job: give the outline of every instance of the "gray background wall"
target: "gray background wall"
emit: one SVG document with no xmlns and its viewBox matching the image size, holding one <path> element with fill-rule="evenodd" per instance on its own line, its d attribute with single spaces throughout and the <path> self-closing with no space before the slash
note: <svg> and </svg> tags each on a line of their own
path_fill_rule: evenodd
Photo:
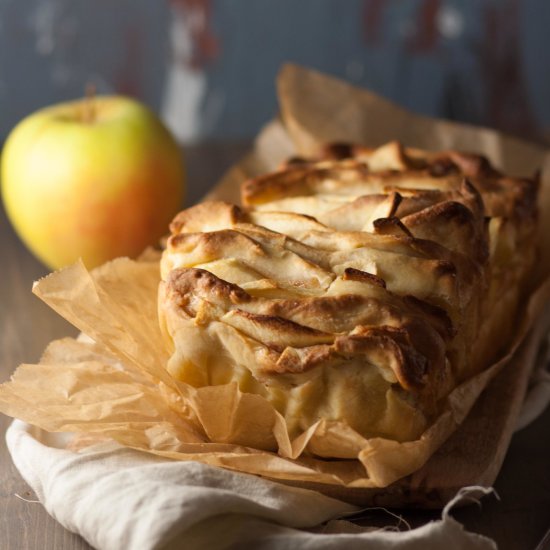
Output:
<svg viewBox="0 0 550 550">
<path fill-rule="evenodd" d="M 0 140 L 20 118 L 42 106 L 81 95 L 88 80 L 96 83 L 100 91 L 123 93 L 140 97 L 163 115 L 182 141 L 248 139 L 277 111 L 273 78 L 284 61 L 300 62 L 362 85 L 416 111 L 495 127 L 536 140 L 550 139 L 550 1 L 546 0 L 122 0 L 0 0 Z"/>
</svg>

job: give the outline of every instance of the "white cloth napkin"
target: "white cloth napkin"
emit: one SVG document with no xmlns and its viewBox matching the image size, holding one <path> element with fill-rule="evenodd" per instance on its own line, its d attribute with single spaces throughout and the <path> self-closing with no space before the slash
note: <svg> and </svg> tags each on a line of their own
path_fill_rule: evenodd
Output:
<svg viewBox="0 0 550 550">
<path fill-rule="evenodd" d="M 409 531 L 367 530 L 345 521 L 329 521 L 357 511 L 355 507 L 308 490 L 294 488 L 248 475 L 236 473 L 194 462 L 167 461 L 147 454 L 123 448 L 113 443 L 97 445 L 83 452 L 75 453 L 63 449 L 63 435 L 49 434 L 17 420 L 8 429 L 6 438 L 14 463 L 49 513 L 68 529 L 81 535 L 93 546 L 102 550 L 145 550 L 161 548 L 212 549 L 246 548 L 269 549 L 319 549 L 354 548 L 414 550 L 442 549 L 455 550 L 467 548 L 473 550 L 497 549 L 492 540 L 467 531 L 448 514 L 452 503 L 443 510 L 442 519 Z"/>
</svg>

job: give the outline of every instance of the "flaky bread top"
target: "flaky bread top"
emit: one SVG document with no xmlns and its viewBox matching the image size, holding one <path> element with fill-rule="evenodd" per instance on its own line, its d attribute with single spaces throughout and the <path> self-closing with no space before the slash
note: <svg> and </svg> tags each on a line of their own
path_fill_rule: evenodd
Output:
<svg viewBox="0 0 550 550">
<path fill-rule="evenodd" d="M 504 217 L 530 221 L 536 208 L 536 201 L 538 186 L 538 174 L 531 178 L 508 177 L 502 174 L 491 165 L 487 158 L 480 155 L 453 151 L 431 152 L 405 147 L 397 141 L 374 149 L 348 144 L 335 144 L 325 147 L 317 159 L 304 159 L 296 158 L 283 166 L 279 171 L 252 179 L 244 183 L 241 190 L 242 205 L 265 209 L 270 202 L 276 211 L 276 201 L 294 199 L 298 197 L 322 197 L 319 208 L 328 209 L 327 203 L 347 202 L 361 196 L 378 194 L 385 195 L 392 191 L 399 191 L 402 196 L 407 196 L 407 190 L 420 201 L 420 191 L 433 191 L 449 193 L 446 199 L 463 203 L 476 215 L 478 210 L 471 197 L 465 202 L 464 198 L 452 197 L 452 193 L 460 187 L 465 178 L 474 186 L 482 198 L 486 215 L 490 217 Z"/>
<path fill-rule="evenodd" d="M 162 260 L 160 315 L 165 331 L 175 350 L 169 368 L 177 378 L 199 384 L 238 382 L 241 389 L 268 397 L 294 428 L 305 429 L 319 417 L 346 422 L 361 433 L 405 440 L 417 437 L 451 387 L 486 365 L 498 352 L 510 329 L 506 321 L 514 312 L 520 295 L 519 286 L 533 261 L 536 182 L 502 177 L 484 158 L 450 152 L 434 154 L 408 149 L 396 143 L 374 150 L 344 146 L 328 148 L 323 160 L 296 159 L 275 173 L 250 180 L 243 185 L 244 208 L 218 201 L 200 204 L 176 215 Z M 499 315 L 491 318 L 491 311 L 498 302 Z"/>
<path fill-rule="evenodd" d="M 376 278 L 367 277 L 350 269 L 335 279 L 324 292 L 314 295 L 291 288 L 279 287 L 275 297 L 257 285 L 249 285 L 246 290 L 202 269 L 186 268 L 173 270 L 165 283 L 170 302 L 177 305 L 177 314 L 188 316 L 201 326 L 216 321 L 229 325 L 262 346 L 262 353 L 256 354 L 261 360 L 249 366 L 260 381 L 273 373 L 301 374 L 318 365 L 346 361 L 357 355 L 372 358 L 376 354 L 385 358 L 381 361 L 369 361 L 380 366 L 384 378 L 409 390 L 425 391 L 436 386 L 430 379 L 444 371 L 445 363 L 443 340 L 451 337 L 452 329 L 446 316 L 440 311 L 412 298 L 402 298 L 387 291 Z"/>
<path fill-rule="evenodd" d="M 332 230 L 310 217 L 292 213 L 248 212 L 225 202 L 209 202 L 197 205 L 179 214 L 171 225 L 173 233 L 168 241 L 162 264 L 163 279 L 173 268 L 202 266 L 223 259 L 230 259 L 239 264 L 248 275 L 256 280 L 269 279 L 312 289 L 325 289 L 336 276 L 351 268 L 377 276 L 390 290 L 403 295 L 410 294 L 443 308 L 453 317 L 457 317 L 471 298 L 472 289 L 481 276 L 479 266 L 464 255 L 447 249 L 436 242 L 415 238 L 394 218 L 379 219 L 373 228 L 373 233 L 357 231 L 341 232 Z M 282 230 L 283 225 L 287 234 L 276 231 L 270 228 Z M 248 281 L 234 280 L 238 284 Z"/>
</svg>

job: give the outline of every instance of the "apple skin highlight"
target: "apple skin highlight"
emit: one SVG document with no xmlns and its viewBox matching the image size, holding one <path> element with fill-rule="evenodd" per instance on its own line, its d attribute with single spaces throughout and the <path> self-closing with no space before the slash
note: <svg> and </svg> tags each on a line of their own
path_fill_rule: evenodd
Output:
<svg viewBox="0 0 550 550">
<path fill-rule="evenodd" d="M 182 206 L 185 181 L 181 150 L 168 131 L 150 110 L 135 100 L 120 96 L 100 96 L 42 109 L 27 117 L 16 126 L 7 139 L 2 153 L 1 170 L 2 195 L 8 217 L 21 238 L 31 251 L 50 268 L 57 269 L 81 258 L 89 269 L 118 256 L 136 257 L 147 245 L 157 244 L 159 238 L 167 232 L 169 222 Z"/>
</svg>

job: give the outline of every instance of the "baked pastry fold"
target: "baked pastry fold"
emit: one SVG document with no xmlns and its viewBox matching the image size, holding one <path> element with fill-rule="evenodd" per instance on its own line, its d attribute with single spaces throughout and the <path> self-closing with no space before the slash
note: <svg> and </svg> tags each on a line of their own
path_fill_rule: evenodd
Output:
<svg viewBox="0 0 550 550">
<path fill-rule="evenodd" d="M 162 280 L 159 295 L 159 312 L 163 331 L 174 352 L 167 367 L 175 378 L 195 386 L 237 383 L 242 391 L 259 394 L 269 400 L 285 418 L 291 436 L 296 436 L 321 419 L 344 423 L 365 437 L 384 437 L 406 442 L 418 438 L 436 416 L 448 391 L 495 359 L 511 331 L 522 288 L 535 257 L 536 180 L 503 177 L 483 157 L 452 152 L 428 153 L 392 143 L 376 149 L 342 145 L 327 146 L 318 159 L 294 159 L 276 172 L 243 183 L 242 191 L 243 208 L 223 202 L 205 202 L 178 214 L 171 225 L 171 234 L 161 262 Z"/>
</svg>

